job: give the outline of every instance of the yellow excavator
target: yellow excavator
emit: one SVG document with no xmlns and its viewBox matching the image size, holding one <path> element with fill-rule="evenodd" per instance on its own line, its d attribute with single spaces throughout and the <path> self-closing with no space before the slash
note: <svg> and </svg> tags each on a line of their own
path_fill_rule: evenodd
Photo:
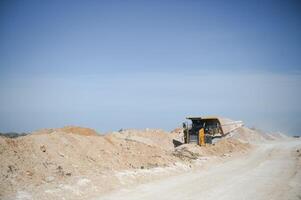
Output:
<svg viewBox="0 0 301 200">
<path fill-rule="evenodd" d="M 184 135 L 184 143 L 195 143 L 201 146 L 203 146 L 207 144 L 211 144 L 216 140 L 225 136 L 239 127 L 243 126 L 243 123 L 240 121 L 233 121 L 226 123 L 222 120 L 221 120 L 217 117 L 188 117 L 185 119 L 191 120 L 191 124 L 187 123 L 183 123 Z"/>
</svg>

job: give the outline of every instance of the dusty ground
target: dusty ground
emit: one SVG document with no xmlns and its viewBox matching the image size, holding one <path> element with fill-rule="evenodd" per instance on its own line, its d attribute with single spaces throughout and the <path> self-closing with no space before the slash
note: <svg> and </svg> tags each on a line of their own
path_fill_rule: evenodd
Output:
<svg viewBox="0 0 301 200">
<path fill-rule="evenodd" d="M 202 169 L 180 175 L 131 188 L 116 191 L 110 194 L 98 197 L 97 200 L 111 200 L 132 199 L 130 200 L 142 199 L 146 200 L 151 199 L 171 199 L 178 200 L 188 199 L 192 200 L 196 199 L 213 200 L 219 199 L 222 200 L 260 199 L 264 200 L 269 199 L 277 200 L 290 199 L 301 199 L 301 140 L 295 141 L 274 142 L 262 144 L 254 151 L 251 154 L 209 166 L 206 170 Z"/>
<path fill-rule="evenodd" d="M 277 148 L 283 148 L 287 145 L 276 145 L 281 140 L 288 141 L 287 137 L 279 134 L 266 134 L 246 128 L 240 128 L 233 132 L 229 138 L 220 141 L 214 145 L 203 147 L 191 144 L 178 146 L 181 139 L 181 129 L 177 129 L 171 133 L 156 129 L 134 130 L 124 130 L 103 136 L 98 134 L 92 129 L 77 127 L 66 127 L 57 129 L 46 129 L 35 132 L 29 135 L 16 138 L 0 137 L 0 199 L 40 199 L 96 199 L 103 198 L 119 199 L 121 194 L 125 199 L 137 199 L 141 194 L 133 192 L 132 188 L 138 186 L 134 191 L 139 190 L 139 185 L 149 183 L 149 190 L 146 194 L 145 199 L 152 198 L 158 188 L 151 185 L 153 181 L 162 180 L 157 183 L 166 189 L 166 200 L 171 189 L 163 183 L 174 185 L 173 178 L 180 184 L 175 187 L 181 187 L 182 176 L 187 181 L 199 181 L 199 185 L 206 177 L 210 184 L 210 176 L 205 174 L 216 173 L 221 175 L 216 177 L 219 185 L 216 191 L 224 184 L 230 185 L 219 176 L 228 179 L 234 175 L 229 172 L 233 169 L 237 169 L 232 173 L 244 172 L 249 173 L 247 164 L 254 165 L 270 158 L 277 158 Z M 280 170 L 284 171 L 282 162 L 272 159 L 271 163 Z M 191 176 L 201 177 L 202 181 L 195 179 Z M 293 147 L 294 142 L 288 142 L 289 146 Z M 298 186 L 300 179 L 294 179 Z M 191 195 L 186 197 L 194 198 L 192 189 Z M 300 169 L 294 171 L 299 174 Z M 125 193 L 120 191 L 128 189 Z M 279 175 L 277 171 L 273 175 Z M 208 186 L 208 190 L 214 190 Z M 109 195 L 104 197 L 100 195 Z"/>
</svg>

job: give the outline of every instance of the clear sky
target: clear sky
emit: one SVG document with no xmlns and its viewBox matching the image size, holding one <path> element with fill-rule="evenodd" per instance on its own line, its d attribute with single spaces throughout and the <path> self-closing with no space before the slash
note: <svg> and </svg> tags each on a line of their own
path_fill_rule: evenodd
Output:
<svg viewBox="0 0 301 200">
<path fill-rule="evenodd" d="M 180 125 L 187 115 L 219 115 L 243 121 L 249 126 L 253 126 L 269 131 L 280 131 L 292 134 L 301 134 L 301 9 L 301 1 L 279 1 L 275 0 L 267 1 L 144 1 L 63 1 L 18 1 L 2 0 L 0 4 L 0 132 L 13 131 L 30 131 L 42 128 L 60 127 L 66 125 L 76 125 L 94 128 L 100 132 L 116 130 L 123 128 L 161 128 L 170 130 Z"/>
</svg>

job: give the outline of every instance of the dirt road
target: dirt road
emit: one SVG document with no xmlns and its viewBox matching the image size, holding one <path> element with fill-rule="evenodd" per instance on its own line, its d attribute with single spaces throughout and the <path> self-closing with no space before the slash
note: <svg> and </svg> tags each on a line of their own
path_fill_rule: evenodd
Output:
<svg viewBox="0 0 301 200">
<path fill-rule="evenodd" d="M 138 200 L 153 200 L 157 199 L 190 200 L 198 199 L 209 200 L 222 200 L 265 199 L 301 199 L 301 177 L 300 154 L 296 150 L 301 148 L 301 140 L 263 144 L 248 156 L 235 159 L 213 166 L 208 169 L 199 170 L 181 175 L 162 180 L 156 181 L 133 188 L 116 191 L 110 194 L 97 198 L 97 200 L 119 200 L 123 199 Z"/>
</svg>

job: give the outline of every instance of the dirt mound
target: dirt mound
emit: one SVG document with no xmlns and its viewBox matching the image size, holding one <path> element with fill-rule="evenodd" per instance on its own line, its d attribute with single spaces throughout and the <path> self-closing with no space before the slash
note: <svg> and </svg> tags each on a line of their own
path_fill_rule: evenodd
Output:
<svg viewBox="0 0 301 200">
<path fill-rule="evenodd" d="M 85 136 L 94 136 L 99 134 L 94 130 L 89 128 L 78 127 L 74 126 L 68 126 L 64 127 L 60 129 L 57 130 L 60 131 L 67 133 L 71 133 Z"/>
<path fill-rule="evenodd" d="M 196 160 L 203 156 L 224 156 L 233 152 L 242 152 L 250 148 L 249 144 L 243 143 L 236 139 L 231 138 L 220 141 L 214 145 L 209 145 L 205 147 L 189 144 L 185 144 L 175 148 L 174 142 L 180 138 L 181 131 L 176 131 L 171 133 L 156 129 L 134 130 L 123 130 L 103 136 L 98 134 L 93 130 L 88 128 L 74 127 L 66 127 L 55 129 L 44 129 L 22 137 L 12 138 L 0 137 L 0 199 L 10 198 L 17 199 L 18 194 L 23 194 L 30 195 L 37 199 L 57 199 L 63 196 L 67 199 L 84 199 L 96 191 L 104 191 L 115 188 L 123 182 L 116 174 L 126 171 L 149 170 L 175 166 L 179 164 L 189 166 Z M 245 137 L 250 140 L 248 133 L 245 129 L 241 129 L 239 138 Z"/>
<path fill-rule="evenodd" d="M 230 154 L 228 153 L 237 152 L 243 153 L 245 152 L 252 147 L 251 146 L 250 144 L 243 143 L 235 139 L 230 138 L 228 139 L 221 140 L 216 143 L 217 144 L 211 145 L 207 145 L 204 147 L 200 147 L 199 145 L 193 144 L 185 144 L 180 146 L 175 149 L 174 155 L 181 158 L 182 159 L 186 160 L 187 158 L 190 159 L 196 159 L 200 157 L 201 156 L 205 157 L 212 156 L 224 156 Z"/>
<path fill-rule="evenodd" d="M 237 129 L 232 133 L 232 138 L 234 138 L 242 142 L 255 143 L 265 142 L 267 140 L 272 139 L 267 135 L 262 133 L 256 130 L 250 129 L 246 127 L 241 127 Z"/>
<path fill-rule="evenodd" d="M 90 128 L 87 128 L 75 126 L 66 126 L 62 128 L 48 129 L 42 129 L 34 132 L 31 134 L 37 134 L 35 135 L 44 134 L 49 134 L 59 132 L 64 133 L 68 133 L 80 135 L 85 136 L 94 136 L 99 135 L 96 131 Z"/>
<path fill-rule="evenodd" d="M 106 135 L 105 138 L 116 141 L 120 140 L 131 141 L 158 148 L 166 150 L 172 150 L 174 146 L 172 142 L 174 135 L 172 135 L 172 134 L 159 129 L 147 129 L 143 130 L 127 129 L 128 130 L 123 130 L 119 132 L 115 132 L 111 134 Z"/>
<path fill-rule="evenodd" d="M 102 177 L 103 174 L 108 174 L 109 180 L 103 177 L 99 182 L 106 181 L 108 186 L 117 178 L 112 177 L 115 171 L 129 170 L 134 169 L 146 169 L 155 167 L 171 165 L 179 160 L 170 153 L 173 144 L 169 134 L 160 130 L 147 130 L 143 131 L 133 130 L 120 133 L 115 133 L 104 136 L 98 135 L 90 129 L 75 127 L 67 127 L 59 129 L 45 129 L 26 136 L 15 138 L 0 137 L 0 195 L 17 193 L 22 188 L 29 188 L 44 187 L 45 184 L 62 183 L 75 179 L 78 177 L 89 177 L 90 180 L 96 177 Z"/>
</svg>

